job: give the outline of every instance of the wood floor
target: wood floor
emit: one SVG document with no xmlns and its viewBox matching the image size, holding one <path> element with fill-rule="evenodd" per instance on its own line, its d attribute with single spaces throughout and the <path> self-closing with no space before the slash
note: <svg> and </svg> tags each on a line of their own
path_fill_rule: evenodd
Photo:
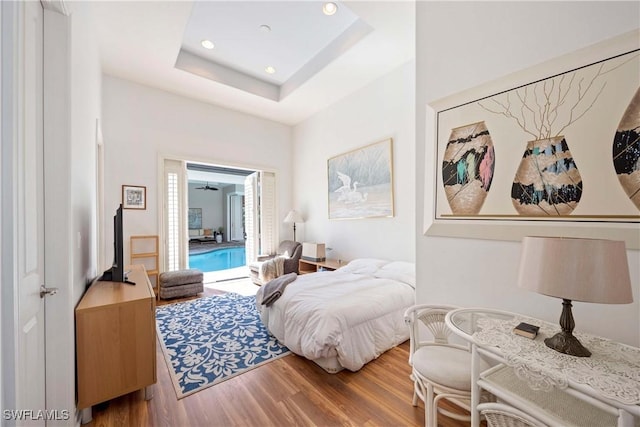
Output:
<svg viewBox="0 0 640 427">
<path fill-rule="evenodd" d="M 158 343 L 157 348 L 157 383 L 154 388 L 154 398 L 145 402 L 142 392 L 135 392 L 93 407 L 93 420 L 88 426 L 277 426 L 424 426 L 424 408 L 421 401 L 418 407 L 411 406 L 412 384 L 409 378 L 408 341 L 401 345 L 385 353 L 355 373 L 344 371 L 337 374 L 328 374 L 314 363 L 295 355 L 286 356 L 179 400 L 176 396 L 164 357 Z M 457 427 L 469 425 L 441 416 L 438 424 L 444 427 Z M 213 294 L 217 291 L 207 290 L 207 294 Z"/>
</svg>

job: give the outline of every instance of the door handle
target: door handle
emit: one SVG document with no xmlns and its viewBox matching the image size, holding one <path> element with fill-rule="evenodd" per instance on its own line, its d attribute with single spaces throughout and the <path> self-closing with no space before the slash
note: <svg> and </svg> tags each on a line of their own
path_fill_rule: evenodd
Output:
<svg viewBox="0 0 640 427">
<path fill-rule="evenodd" d="M 59 288 L 48 288 L 43 285 L 41 285 L 40 290 L 40 298 L 44 298 L 47 295 L 54 295 L 57 293 L 58 289 Z"/>
</svg>

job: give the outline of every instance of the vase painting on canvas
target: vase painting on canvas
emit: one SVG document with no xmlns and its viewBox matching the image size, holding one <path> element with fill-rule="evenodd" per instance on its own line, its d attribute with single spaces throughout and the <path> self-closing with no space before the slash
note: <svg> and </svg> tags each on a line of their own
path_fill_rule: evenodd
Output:
<svg viewBox="0 0 640 427">
<path fill-rule="evenodd" d="M 621 120 L 615 135 L 613 147 L 613 162 L 621 185 L 625 192 L 636 207 L 640 210 L 640 86 L 636 91 L 634 96 L 626 110 Z"/>
<path fill-rule="evenodd" d="M 445 150 L 442 166 L 443 183 L 449 204 L 453 213 L 458 214 L 477 214 L 480 210 L 490 188 L 493 177 L 495 154 L 490 134 L 484 122 L 479 122 L 452 129 L 450 137 Z"/>
<path fill-rule="evenodd" d="M 640 219 L 640 169 L 638 133 L 640 128 L 640 50 L 636 49 L 562 71 L 521 83 L 438 111 L 436 118 L 436 148 L 440 167 L 435 202 L 436 219 L 474 218 L 525 221 L 547 220 L 551 218 L 638 223 Z"/>
</svg>

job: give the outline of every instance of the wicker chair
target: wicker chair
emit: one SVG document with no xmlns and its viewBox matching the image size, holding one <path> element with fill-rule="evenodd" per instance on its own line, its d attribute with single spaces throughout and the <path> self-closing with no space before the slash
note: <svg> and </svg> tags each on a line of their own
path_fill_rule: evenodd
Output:
<svg viewBox="0 0 640 427">
<path fill-rule="evenodd" d="M 410 329 L 410 351 L 409 362 L 412 367 L 412 373 L 410 377 L 414 382 L 413 406 L 417 406 L 418 398 L 424 401 L 425 409 L 425 422 L 427 427 L 436 427 L 438 413 L 462 421 L 469 421 L 470 417 L 464 414 L 454 413 L 438 406 L 440 400 L 445 399 L 466 410 L 470 411 L 471 385 L 471 355 L 467 346 L 448 343 L 451 332 L 445 323 L 445 314 L 458 307 L 439 305 L 425 305 L 414 305 L 405 311 L 405 321 Z M 423 338 L 420 334 L 423 324 L 431 334 L 430 339 Z"/>
</svg>

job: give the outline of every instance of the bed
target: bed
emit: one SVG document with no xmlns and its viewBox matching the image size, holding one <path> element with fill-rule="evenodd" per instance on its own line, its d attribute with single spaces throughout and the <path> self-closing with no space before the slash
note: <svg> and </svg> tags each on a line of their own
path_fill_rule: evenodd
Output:
<svg viewBox="0 0 640 427">
<path fill-rule="evenodd" d="M 265 287 L 260 288 L 256 296 L 256 301 L 263 323 L 276 338 L 293 352 L 316 363 L 330 374 L 344 369 L 355 371 L 387 350 L 409 339 L 409 331 L 403 317 L 405 310 L 415 303 L 415 267 L 413 263 L 375 259 L 357 259 L 336 270 L 300 275 L 285 287 L 280 297 L 268 307 L 261 304 Z"/>
</svg>

